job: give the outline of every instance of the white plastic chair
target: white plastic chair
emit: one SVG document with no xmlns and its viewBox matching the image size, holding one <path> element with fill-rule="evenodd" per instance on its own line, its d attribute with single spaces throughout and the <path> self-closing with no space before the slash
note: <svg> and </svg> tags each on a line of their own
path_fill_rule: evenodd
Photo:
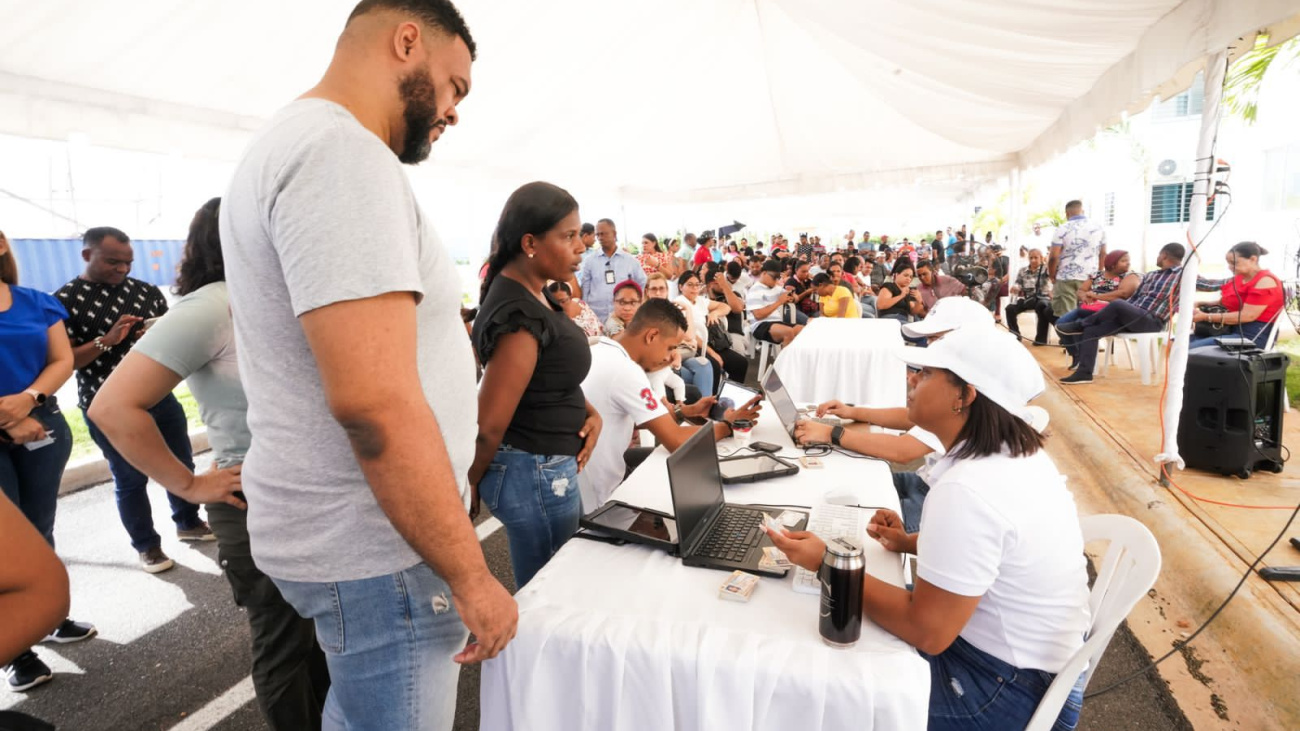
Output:
<svg viewBox="0 0 1300 731">
<path fill-rule="evenodd" d="M 1089 598 L 1090 622 L 1084 645 L 1071 658 L 1049 687 L 1025 731 L 1050 731 L 1070 693 L 1082 673 L 1086 687 L 1113 635 L 1135 605 L 1153 586 L 1161 568 L 1161 554 L 1155 538 L 1143 524 L 1129 516 L 1106 514 L 1082 518 L 1080 523 L 1085 543 L 1104 540 L 1109 542 Z"/>
<path fill-rule="evenodd" d="M 1279 312 L 1271 326 L 1270 332 L 1263 350 L 1266 352 L 1272 352 L 1276 346 L 1281 328 L 1281 324 L 1280 319 L 1284 316 L 1285 312 Z M 1291 401 L 1284 379 L 1283 384 L 1284 406 L 1284 411 L 1288 413 L 1292 411 Z M 1290 287 L 1287 287 L 1287 301 L 1289 302 L 1292 296 Z"/>
<path fill-rule="evenodd" d="M 760 379 L 767 372 L 768 362 L 770 358 L 773 363 L 781 351 L 781 346 L 767 341 L 756 340 L 759 354 L 759 369 L 758 371 Z"/>
<path fill-rule="evenodd" d="M 1157 365 L 1160 361 L 1159 348 L 1164 336 L 1163 331 L 1154 333 L 1121 333 L 1101 339 L 1100 346 L 1105 349 L 1104 357 L 1100 358 L 1099 373 L 1102 377 L 1107 376 L 1110 364 L 1114 361 L 1115 345 L 1120 342 L 1124 345 L 1131 367 L 1140 373 L 1142 385 L 1151 385 L 1155 380 Z M 1134 356 L 1134 346 L 1136 346 L 1136 360 Z"/>
</svg>

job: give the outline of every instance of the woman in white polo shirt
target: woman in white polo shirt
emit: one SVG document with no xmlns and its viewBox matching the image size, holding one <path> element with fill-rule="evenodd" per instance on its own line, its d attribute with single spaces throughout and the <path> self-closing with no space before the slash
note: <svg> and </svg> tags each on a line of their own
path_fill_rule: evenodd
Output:
<svg viewBox="0 0 1300 731">
<path fill-rule="evenodd" d="M 932 666 L 929 731 L 1024 728 L 1053 679 L 1082 644 L 1088 623 L 1088 589 L 1082 538 L 1073 497 L 1043 447 L 1044 438 L 1030 426 L 1027 403 L 1044 389 L 1041 373 L 1031 355 L 1010 334 L 989 327 L 968 327 L 952 332 L 926 349 L 908 349 L 903 359 L 922 370 L 910 383 L 907 412 L 912 422 L 939 437 L 947 453 L 932 467 L 918 534 L 908 534 L 894 511 L 878 511 L 867 532 L 890 550 L 918 555 L 917 581 L 911 592 L 866 575 L 863 590 L 865 616 L 920 650 Z M 810 532 L 771 536 L 794 563 L 816 571 L 826 546 Z M 1076 727 L 1083 687 L 1076 686 L 1054 728 L 1064 731 Z"/>
</svg>

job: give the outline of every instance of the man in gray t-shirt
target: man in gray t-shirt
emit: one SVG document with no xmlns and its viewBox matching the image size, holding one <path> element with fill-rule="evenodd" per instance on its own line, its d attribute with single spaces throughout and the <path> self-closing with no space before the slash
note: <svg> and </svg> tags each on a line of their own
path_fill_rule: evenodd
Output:
<svg viewBox="0 0 1300 731">
<path fill-rule="evenodd" d="M 417 203 L 401 163 L 420 163 L 443 130 L 457 122 L 456 106 L 469 91 L 474 45 L 462 18 L 448 0 L 410 2 L 372 0 L 359 6 L 346 25 L 329 69 L 318 86 L 282 110 L 255 136 L 236 170 L 221 208 L 221 236 L 252 441 L 241 476 L 250 507 L 248 522 L 254 560 L 302 615 L 313 618 L 329 661 L 332 685 L 326 713 L 369 728 L 425 728 L 452 723 L 458 662 L 476 662 L 497 654 L 514 634 L 518 609 L 506 590 L 489 573 L 464 503 L 477 423 L 474 357 L 459 312 L 461 289 L 451 258 Z M 465 648 L 466 625 L 478 641 Z"/>
</svg>

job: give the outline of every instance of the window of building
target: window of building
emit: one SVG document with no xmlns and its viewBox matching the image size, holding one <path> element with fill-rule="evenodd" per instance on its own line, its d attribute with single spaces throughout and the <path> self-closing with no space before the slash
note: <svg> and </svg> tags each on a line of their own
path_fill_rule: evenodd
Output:
<svg viewBox="0 0 1300 731">
<path fill-rule="evenodd" d="M 1267 211 L 1275 211 L 1300 209 L 1300 142 L 1267 150 L 1264 155 L 1263 198 L 1263 208 Z"/>
<path fill-rule="evenodd" d="M 1115 216 L 1116 196 L 1114 192 L 1105 193 L 1104 204 L 1104 226 L 1115 226 Z"/>
<path fill-rule="evenodd" d="M 1150 224 L 1185 223 L 1190 220 L 1190 205 L 1193 189 L 1193 182 L 1156 185 L 1152 186 L 1150 217 Z M 1215 202 L 1211 201 L 1207 207 L 1206 220 L 1209 221 L 1214 219 Z"/>
</svg>

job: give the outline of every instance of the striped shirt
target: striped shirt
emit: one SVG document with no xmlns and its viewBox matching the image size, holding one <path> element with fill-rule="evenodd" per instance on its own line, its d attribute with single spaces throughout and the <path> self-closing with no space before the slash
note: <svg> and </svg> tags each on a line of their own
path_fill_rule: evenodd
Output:
<svg viewBox="0 0 1300 731">
<path fill-rule="evenodd" d="M 1167 321 L 1171 314 L 1178 311 L 1178 285 L 1184 268 L 1179 266 L 1149 272 L 1144 274 L 1136 292 L 1127 300 L 1133 305 L 1149 312 L 1162 322 Z M 1197 276 L 1197 291 L 1211 291 L 1219 289 L 1225 280 L 1211 280 Z"/>
</svg>

